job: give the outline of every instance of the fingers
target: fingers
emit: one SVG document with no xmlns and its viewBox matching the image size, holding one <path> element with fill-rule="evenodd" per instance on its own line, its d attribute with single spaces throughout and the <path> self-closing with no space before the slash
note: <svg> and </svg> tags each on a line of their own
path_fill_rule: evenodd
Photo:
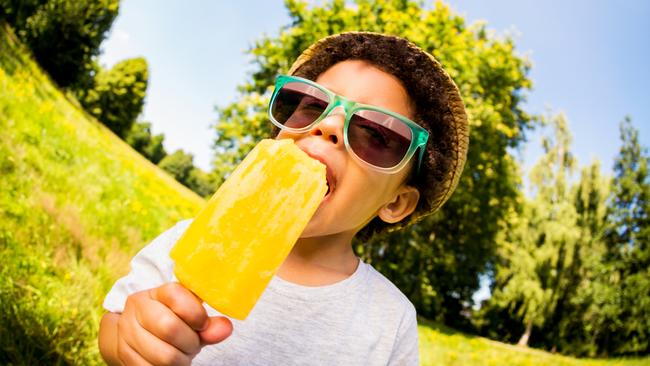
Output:
<svg viewBox="0 0 650 366">
<path fill-rule="evenodd" d="M 178 283 L 170 283 L 157 288 L 149 290 L 149 294 L 151 298 L 160 302 L 169 308 L 181 319 L 194 330 L 199 331 L 203 330 L 207 325 L 208 317 L 206 312 L 202 305 L 202 301 L 190 291 Z"/>
<path fill-rule="evenodd" d="M 213 317 L 208 319 L 208 326 L 204 330 L 199 332 L 200 339 L 202 344 L 213 344 L 221 342 L 232 334 L 233 328 L 232 322 L 228 318 L 224 317 Z"/>
<path fill-rule="evenodd" d="M 214 344 L 220 342 L 230 336 L 233 330 L 232 324 L 230 320 L 224 317 L 209 318 L 205 310 L 202 305 L 202 301 L 193 293 L 181 285 L 176 283 L 171 283 L 149 291 L 151 298 L 158 301 L 162 304 L 170 309 L 191 328 L 199 332 L 200 339 L 202 344 Z M 188 335 L 172 334 L 166 337 L 170 342 L 186 352 L 196 346 L 192 341 L 190 345 L 189 342 L 181 343 L 180 339 Z M 156 334 L 164 335 L 164 332 L 159 333 L 153 332 Z M 148 330 L 153 328 L 146 327 Z"/>
<path fill-rule="evenodd" d="M 176 365 L 190 365 L 191 357 L 172 345 L 166 342 L 143 327 L 138 320 L 138 308 L 135 306 L 125 307 L 125 310 L 118 322 L 118 354 L 129 366 L 133 362 L 137 364 Z M 150 312 L 160 319 L 173 318 L 174 316 L 169 309 L 164 310 L 160 313 L 160 309 L 154 309 Z M 186 325 L 182 321 L 177 320 L 178 323 L 192 333 L 196 343 L 198 343 L 198 336 Z M 155 301 L 149 301 L 146 305 L 151 306 Z M 195 352 L 198 353 L 199 347 L 195 347 Z M 176 326 L 173 328 L 180 328 Z"/>
<path fill-rule="evenodd" d="M 181 285 L 173 283 L 156 288 L 136 293 L 128 297 L 124 310 L 117 321 L 117 339 L 118 356 L 122 363 L 128 365 L 189 365 L 192 358 L 198 354 L 202 346 L 220 342 L 232 334 L 233 326 L 230 320 L 225 317 L 209 318 L 201 300 Z"/>
<path fill-rule="evenodd" d="M 143 358 L 132 348 L 126 342 L 122 337 L 119 336 L 117 346 L 117 356 L 119 360 L 122 365 L 146 366 L 150 366 L 151 364 Z"/>
<path fill-rule="evenodd" d="M 125 337 L 120 340 L 121 344 L 118 343 L 120 359 L 127 365 L 133 364 L 138 365 L 190 365 L 191 357 L 187 355 L 170 345 L 157 338 L 142 328 L 137 328 L 140 330 L 132 337 Z"/>
<path fill-rule="evenodd" d="M 168 308 L 160 302 L 151 300 L 146 308 L 138 308 L 135 314 L 139 324 L 145 329 L 163 341 L 174 346 L 181 351 L 189 355 L 195 354 L 199 352 L 201 346 L 199 338 L 196 332 Z"/>
</svg>

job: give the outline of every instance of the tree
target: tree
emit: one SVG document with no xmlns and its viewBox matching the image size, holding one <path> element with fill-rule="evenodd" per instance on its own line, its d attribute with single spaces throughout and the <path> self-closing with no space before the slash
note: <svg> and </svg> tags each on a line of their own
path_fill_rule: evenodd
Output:
<svg viewBox="0 0 650 366">
<path fill-rule="evenodd" d="M 203 197 L 209 197 L 216 189 L 215 180 L 213 176 L 194 166 L 193 161 L 193 155 L 182 150 L 177 150 L 172 154 L 168 155 L 159 162 L 158 166 L 171 174 L 177 181 L 184 185 Z"/>
<path fill-rule="evenodd" d="M 534 329 L 540 330 L 534 344 L 580 356 L 647 354 L 649 350 L 650 308 L 650 270 L 648 200 L 650 193 L 647 152 L 638 143 L 638 133 L 627 118 L 621 125 L 622 147 L 615 163 L 613 184 L 602 176 L 597 162 L 582 170 L 580 181 L 565 195 L 567 183 L 560 173 L 570 167 L 570 158 L 551 158 L 569 149 L 562 134 L 557 134 L 555 145 L 545 143 L 547 154 L 534 168 L 530 178 L 537 195 L 524 205 L 524 212 L 513 214 L 503 238 L 492 297 L 481 310 L 477 322 L 483 332 L 493 337 L 512 340 L 512 333 L 526 329 L 519 342 L 525 345 Z"/>
<path fill-rule="evenodd" d="M 580 356 L 595 356 L 598 350 L 591 341 L 590 331 L 594 326 L 594 319 L 584 316 L 593 302 L 593 295 L 597 290 L 594 281 L 594 274 L 599 273 L 602 269 L 605 252 L 605 246 L 603 235 L 606 223 L 606 204 L 610 188 L 610 180 L 601 175 L 600 162 L 596 161 L 589 166 L 582 169 L 580 181 L 573 188 L 572 198 L 577 216 L 576 225 L 579 232 L 576 242 L 572 265 L 568 267 L 565 273 L 566 281 L 562 289 L 562 295 L 559 299 L 554 312 L 547 320 L 541 333 L 545 335 L 543 341 L 548 348 Z"/>
<path fill-rule="evenodd" d="M 158 164 L 167 154 L 163 145 L 164 135 L 162 134 L 152 135 L 151 130 L 151 123 L 147 122 L 135 122 L 128 133 L 125 141 L 137 151 L 139 152 L 154 164 Z"/>
<path fill-rule="evenodd" d="M 216 186 L 214 182 L 214 177 L 210 174 L 200 169 L 195 167 L 190 172 L 189 176 L 187 180 L 187 186 L 191 189 L 196 193 L 206 198 L 211 196 L 216 190 Z"/>
<path fill-rule="evenodd" d="M 599 162 L 595 161 L 589 166 L 582 169 L 580 180 L 571 187 L 571 192 L 567 200 L 572 205 L 575 212 L 575 221 L 567 224 L 575 225 L 577 235 L 574 242 L 569 244 L 573 249 L 573 256 L 557 273 L 562 277 L 551 301 L 552 309 L 537 327 L 538 331 L 535 343 L 548 349 L 580 356 L 594 356 L 598 350 L 594 345 L 589 334 L 594 325 L 594 319 L 585 317 L 585 315 L 592 304 L 596 288 L 594 281 L 594 274 L 602 270 L 605 248 L 603 233 L 606 222 L 606 203 L 610 185 L 609 179 L 602 176 Z"/>
<path fill-rule="evenodd" d="M 506 310 L 510 318 L 520 321 L 523 329 L 518 345 L 527 346 L 534 329 L 542 327 L 553 315 L 572 287 L 572 271 L 577 266 L 579 230 L 577 228 L 578 215 L 572 201 L 568 181 L 575 165 L 575 161 L 570 151 L 571 138 L 563 115 L 559 115 L 551 120 L 555 135 L 554 139 L 545 136 L 542 142 L 545 154 L 531 170 L 530 177 L 533 198 L 525 203 L 521 212 L 511 212 L 506 230 L 501 232 L 498 262 L 495 269 L 495 283 L 492 296 L 483 312 Z"/>
<path fill-rule="evenodd" d="M 92 58 L 100 54 L 100 46 L 118 13 L 119 5 L 119 0 L 78 1 L 74 0 L 0 0 L 0 20 L 5 20 L 13 26 L 20 39 L 27 44 L 32 51 L 36 60 L 60 87 L 73 87 L 78 83 L 84 80 L 92 70 Z"/>
<path fill-rule="evenodd" d="M 15 32 L 23 31 L 27 26 L 27 21 L 31 15 L 35 13 L 37 9 L 47 2 L 49 0 L 0 0 L 0 20 L 4 20 L 13 27 Z"/>
<path fill-rule="evenodd" d="M 608 353 L 619 354 L 647 354 L 650 350 L 650 200 L 649 157 L 646 149 L 639 144 L 638 131 L 633 126 L 629 117 L 621 123 L 620 129 L 622 144 L 619 154 L 615 161 L 612 194 L 608 207 L 608 227 L 605 233 L 607 248 L 606 267 L 600 277 L 599 283 L 607 296 L 599 296 L 596 308 L 591 309 L 603 328 L 593 335 Z"/>
<path fill-rule="evenodd" d="M 125 138 L 131 127 L 142 111 L 148 83 L 148 67 L 145 58 L 135 58 L 122 61 L 113 66 L 110 70 L 100 70 L 94 78 L 91 88 L 80 92 L 79 99 L 84 108 L 121 138 Z"/>
<path fill-rule="evenodd" d="M 187 186 L 187 182 L 191 171 L 194 167 L 193 162 L 193 155 L 189 153 L 185 153 L 184 151 L 179 149 L 173 153 L 168 155 L 159 162 L 158 166 L 170 174 L 179 182 Z"/>
<path fill-rule="evenodd" d="M 529 63 L 515 54 L 514 45 L 510 39 L 489 37 L 484 24 L 467 26 L 462 18 L 454 14 L 443 4 L 437 2 L 434 9 L 424 8 L 419 2 L 399 0 L 354 1 L 332 0 L 316 5 L 297 0 L 286 0 L 286 4 L 291 20 L 277 37 L 265 36 L 259 39 L 249 51 L 253 58 L 254 72 L 239 88 L 239 100 L 217 108 L 214 171 L 220 181 L 226 176 L 259 139 L 270 136 L 271 126 L 266 115 L 266 108 L 275 76 L 286 71 L 301 52 L 315 41 L 327 35 L 348 30 L 363 30 L 383 32 L 404 36 L 436 56 L 458 84 L 469 112 L 471 125 L 470 148 L 466 170 L 455 194 L 437 215 L 421 222 L 409 231 L 379 237 L 368 243 L 357 242 L 354 247 L 360 255 L 392 280 L 415 304 L 420 314 L 456 325 L 467 322 L 464 314 L 471 304 L 472 295 L 479 285 L 478 275 L 488 270 L 495 251 L 495 237 L 505 213 L 514 205 L 519 181 L 515 162 L 506 149 L 518 147 L 524 137 L 524 132 L 534 122 L 522 109 L 523 92 L 532 85 L 528 77 Z"/>
</svg>

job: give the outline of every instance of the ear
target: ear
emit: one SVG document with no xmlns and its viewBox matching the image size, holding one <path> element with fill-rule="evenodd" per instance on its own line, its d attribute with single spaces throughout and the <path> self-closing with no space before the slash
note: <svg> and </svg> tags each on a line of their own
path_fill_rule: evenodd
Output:
<svg viewBox="0 0 650 366">
<path fill-rule="evenodd" d="M 391 223 L 395 223 L 400 221 L 414 211 L 417 205 L 419 198 L 419 192 L 415 187 L 404 185 L 397 190 L 393 199 L 381 206 L 377 214 L 384 222 Z"/>
</svg>

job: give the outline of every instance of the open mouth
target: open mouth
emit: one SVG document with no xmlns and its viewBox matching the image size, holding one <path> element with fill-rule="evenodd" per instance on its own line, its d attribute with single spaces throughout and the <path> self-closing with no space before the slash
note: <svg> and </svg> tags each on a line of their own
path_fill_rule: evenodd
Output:
<svg viewBox="0 0 650 366">
<path fill-rule="evenodd" d="M 330 167 L 326 164 L 327 169 L 326 170 L 326 181 L 328 189 L 327 190 L 325 197 L 329 196 L 335 189 L 336 186 L 336 182 Z"/>
<path fill-rule="evenodd" d="M 324 199 L 328 198 L 336 189 L 336 178 L 331 167 L 324 158 L 316 154 L 311 153 L 308 149 L 303 149 L 310 157 L 320 162 L 326 166 L 326 178 L 327 190 Z"/>
</svg>

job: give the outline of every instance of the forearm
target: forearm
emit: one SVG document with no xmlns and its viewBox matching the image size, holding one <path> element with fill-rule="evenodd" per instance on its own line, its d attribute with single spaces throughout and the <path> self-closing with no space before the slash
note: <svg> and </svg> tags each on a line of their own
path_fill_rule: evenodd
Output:
<svg viewBox="0 0 650 366">
<path fill-rule="evenodd" d="M 98 341 L 99 341 L 99 349 L 102 356 L 108 365 L 114 366 L 112 365 L 118 366 L 122 364 L 117 355 L 118 327 L 118 321 L 120 317 L 120 314 L 108 312 L 102 317 L 100 325 Z"/>
</svg>

